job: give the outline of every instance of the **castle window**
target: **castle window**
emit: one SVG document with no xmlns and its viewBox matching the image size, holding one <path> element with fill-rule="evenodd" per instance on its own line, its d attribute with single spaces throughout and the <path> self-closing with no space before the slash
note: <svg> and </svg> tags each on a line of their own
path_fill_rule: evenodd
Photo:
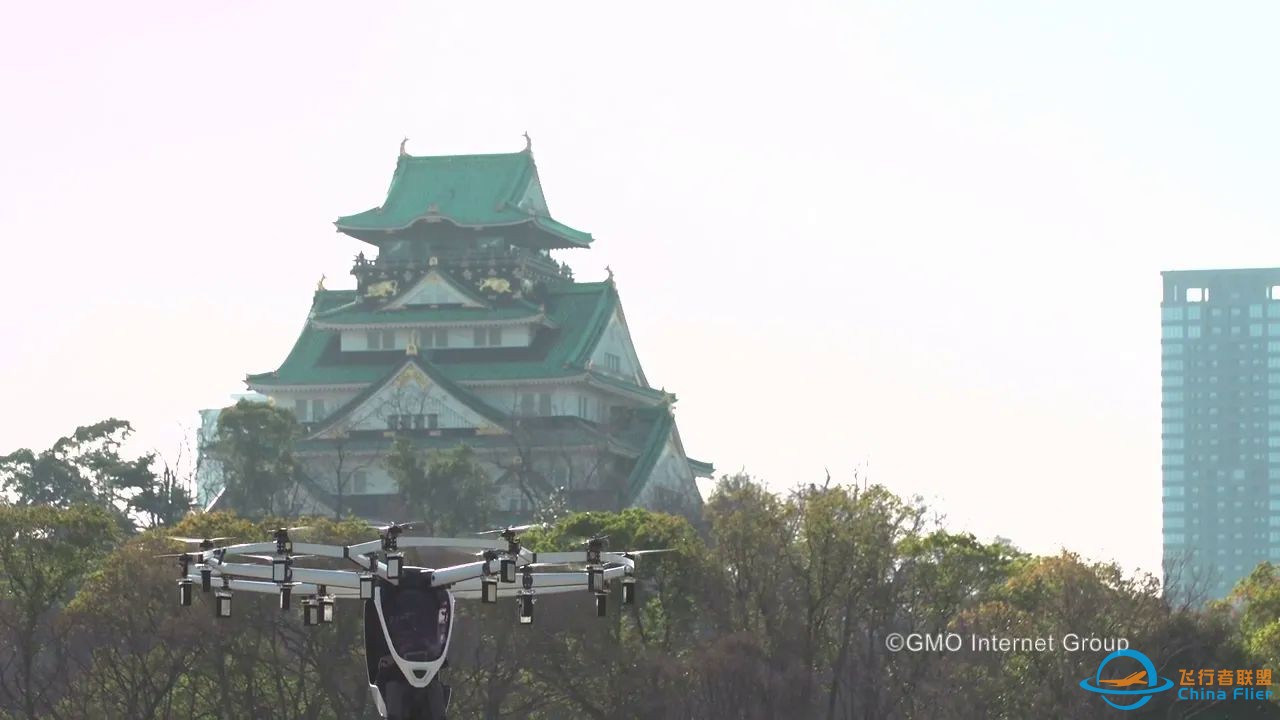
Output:
<svg viewBox="0 0 1280 720">
<path fill-rule="evenodd" d="M 438 414 L 434 413 L 426 414 L 426 419 L 427 429 L 434 430 L 438 429 Z"/>
<path fill-rule="evenodd" d="M 578 395 L 578 416 L 585 419 L 589 418 L 589 397 L 586 395 Z"/>
<path fill-rule="evenodd" d="M 536 399 L 533 393 L 525 393 L 520 395 L 519 414 L 528 416 L 534 414 L 535 405 Z"/>
<path fill-rule="evenodd" d="M 422 344 L 423 347 L 445 348 L 449 346 L 448 339 L 448 329 L 423 330 L 421 334 L 423 339 Z"/>
<path fill-rule="evenodd" d="M 316 422 L 322 420 L 326 415 L 325 401 L 321 399 L 308 400 L 304 399 L 295 400 L 294 411 L 295 416 L 299 422 Z"/>
<path fill-rule="evenodd" d="M 367 492 L 367 471 L 362 470 L 355 470 L 352 475 L 351 492 L 358 494 Z"/>
<path fill-rule="evenodd" d="M 422 415 L 399 414 L 387 416 L 387 429 L 396 430 L 422 429 Z"/>
<path fill-rule="evenodd" d="M 394 331 L 387 330 L 385 331 L 368 331 L 366 335 L 367 350 L 388 350 L 395 349 L 395 335 Z"/>
<path fill-rule="evenodd" d="M 621 358 L 617 354 L 611 353 L 605 353 L 605 363 L 608 370 L 615 372 L 620 372 Z"/>
<path fill-rule="evenodd" d="M 474 328 L 474 345 L 477 347 L 496 347 L 502 345 L 502 330 L 499 326 L 492 328 Z"/>
<path fill-rule="evenodd" d="M 552 415 L 552 410 L 551 393 L 538 393 L 538 414 L 544 416 L 548 416 Z"/>
</svg>

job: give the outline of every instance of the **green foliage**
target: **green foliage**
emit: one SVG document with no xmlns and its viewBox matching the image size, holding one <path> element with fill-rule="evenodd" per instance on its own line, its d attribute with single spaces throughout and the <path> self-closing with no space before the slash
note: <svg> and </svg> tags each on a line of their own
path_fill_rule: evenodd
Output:
<svg viewBox="0 0 1280 720">
<path fill-rule="evenodd" d="M 426 534 L 453 534 L 488 527 L 494 512 L 495 485 L 476 460 L 473 451 L 467 446 L 425 454 L 415 447 L 409 437 L 397 436 L 383 463 L 404 498 L 406 514 L 422 522 Z"/>
<path fill-rule="evenodd" d="M 141 487 L 129 498 L 128 503 L 133 515 L 143 528 L 153 528 L 172 525 L 178 522 L 190 512 L 192 505 L 192 499 L 186 485 L 173 468 L 165 464 L 158 475 L 153 475 L 152 481 Z"/>
<path fill-rule="evenodd" d="M 1092 720 L 1107 714 L 1097 697 L 1079 690 L 1079 680 L 1095 671 L 1104 652 L 888 652 L 887 633 L 1012 637 L 1121 636 L 1156 660 L 1163 675 L 1173 668 L 1275 668 L 1280 659 L 1280 573 L 1264 564 L 1225 601 L 1199 610 L 1170 605 L 1154 579 L 1066 553 L 1042 558 L 936 526 L 924 505 L 876 486 L 808 485 L 781 496 L 745 475 L 723 479 L 706 507 L 703 535 L 685 518 L 639 509 L 568 514 L 547 529 L 528 531 L 523 541 L 536 552 L 579 549 L 586 538 L 607 534 L 610 549 L 669 548 L 671 552 L 638 557 L 638 603 L 624 608 L 614 585 L 607 618 L 596 618 L 588 592 L 542 595 L 533 627 L 516 625 L 513 603 L 461 603 L 445 680 L 455 687 L 451 718 L 875 718 L 879 720 Z M 350 544 L 372 537 L 361 521 L 190 514 L 175 525 L 124 539 L 106 508 L 2 506 L 0 513 L 0 698 L 0 717 L 34 718 L 331 720 L 371 716 L 362 653 L 362 615 L 354 604 L 340 602 L 335 625 L 304 629 L 294 613 L 280 613 L 274 596 L 236 593 L 233 620 L 214 620 L 210 598 L 197 592 L 193 608 L 178 607 L 174 587 L 175 564 L 154 556 L 182 549 L 168 534 L 259 540 L 281 525 L 309 524 L 294 540 Z M 493 492 L 468 449 L 425 457 L 400 440 L 389 463 L 409 501 L 405 513 L 436 521 L 429 534 L 465 531 L 487 524 L 482 497 Z M 1176 702 L 1172 693 L 1158 696 L 1134 718 L 1274 719 L 1280 711 L 1274 703 Z M 416 553 L 415 562 L 436 566 L 465 559 Z M 340 561 L 311 558 L 308 566 L 345 567 Z"/>
<path fill-rule="evenodd" d="M 274 596 L 237 593 L 232 621 L 214 620 L 210 598 L 198 592 L 192 608 L 178 607 L 173 580 L 179 569 L 175 562 L 154 557 L 185 547 L 165 536 L 264 538 L 278 525 L 303 523 L 310 527 L 295 534 L 300 541 L 346 544 L 369 539 L 369 531 L 361 522 L 273 517 L 255 521 L 227 514 L 192 515 L 171 530 L 145 533 L 121 546 L 91 575 L 64 615 L 64 622 L 94 651 L 73 689 L 61 700 L 60 708 L 67 717 L 145 718 L 314 718 L 326 720 L 361 716 L 369 705 L 363 674 L 360 605 L 341 604 L 334 626 L 302 628 L 296 607 L 292 613 L 280 613 Z M 310 566 L 326 565 L 312 560 Z"/>
<path fill-rule="evenodd" d="M 123 528 L 132 529 L 132 517 L 147 527 L 174 522 L 190 509 L 190 497 L 176 473 L 166 466 L 159 476 L 151 469 L 157 458 L 151 453 L 129 460 L 121 456 L 122 446 L 132 432 L 132 426 L 126 421 L 109 419 L 95 424 L 77 428 L 75 432 L 56 441 L 52 447 L 37 453 L 29 449 L 21 449 L 0 458 L 0 490 L 12 495 L 17 505 L 45 505 L 64 508 L 79 504 L 96 505 L 113 510 Z"/>
<path fill-rule="evenodd" d="M 0 505 L 0 657 L 5 657 L 5 676 L 12 682 L 0 682 L 0 708 L 19 708 L 21 717 L 34 718 L 49 705 L 63 683 L 60 678 L 67 666 L 64 629 L 53 619 L 88 572 L 92 561 L 105 555 L 120 536 L 117 518 L 104 508 L 82 505 L 69 507 Z"/>
<path fill-rule="evenodd" d="M 220 413 L 211 454 L 222 463 L 227 505 L 243 513 L 272 515 L 289 511 L 287 493 L 295 484 L 297 465 L 294 455 L 294 444 L 299 434 L 299 427 L 292 413 L 269 404 L 241 401 Z"/>
<path fill-rule="evenodd" d="M 1268 667 L 1280 667 L 1280 574 L 1270 562 L 1260 564 L 1250 575 L 1238 583 L 1228 601 L 1239 608 L 1238 628 L 1246 651 L 1253 660 Z"/>
</svg>

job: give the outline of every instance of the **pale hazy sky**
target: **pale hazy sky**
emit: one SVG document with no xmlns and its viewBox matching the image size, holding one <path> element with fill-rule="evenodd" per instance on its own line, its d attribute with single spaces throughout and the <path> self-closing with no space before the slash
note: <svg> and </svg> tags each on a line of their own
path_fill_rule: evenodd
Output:
<svg viewBox="0 0 1280 720">
<path fill-rule="evenodd" d="M 172 454 L 199 408 L 223 404 L 248 372 L 274 370 L 295 340 L 322 272 L 332 287 L 351 286 L 350 259 L 363 245 L 333 232 L 333 219 L 381 203 L 403 135 L 413 155 L 517 151 L 529 131 L 553 216 L 598 238 L 593 250 L 561 252 L 581 279 L 598 279 L 612 266 L 648 378 L 679 394 L 677 414 L 687 451 L 727 472 L 744 468 L 778 487 L 861 471 L 902 493 L 921 493 L 957 526 L 1049 553 L 1061 546 L 1157 571 L 1160 548 L 1158 271 L 1168 268 L 1275 265 L 1280 169 L 1277 10 L 1275 3 L 1001 3 L 349 3 L 13 3 L 0 10 L 0 399 L 0 453 L 49 443 L 75 426 L 113 415 L 135 422 L 141 445 Z"/>
</svg>

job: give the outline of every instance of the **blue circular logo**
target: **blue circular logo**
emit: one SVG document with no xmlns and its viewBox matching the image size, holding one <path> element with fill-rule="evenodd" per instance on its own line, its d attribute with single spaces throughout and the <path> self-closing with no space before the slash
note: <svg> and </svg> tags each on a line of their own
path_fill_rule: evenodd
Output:
<svg viewBox="0 0 1280 720">
<path fill-rule="evenodd" d="M 1102 699 L 1111 707 L 1121 710 L 1136 710 L 1146 705 L 1154 694 L 1173 688 L 1173 681 L 1168 678 L 1159 678 L 1153 663 L 1144 653 L 1126 649 L 1116 651 L 1106 657 L 1100 664 L 1094 676 L 1081 680 L 1080 685 L 1085 690 L 1102 695 Z M 1137 661 L 1143 670 L 1118 679 L 1101 680 L 1101 676 L 1105 667 L 1112 661 L 1120 658 L 1130 658 Z M 1128 704 L 1120 704 L 1112 700 L 1111 697 L 1132 698 L 1132 702 Z"/>
</svg>

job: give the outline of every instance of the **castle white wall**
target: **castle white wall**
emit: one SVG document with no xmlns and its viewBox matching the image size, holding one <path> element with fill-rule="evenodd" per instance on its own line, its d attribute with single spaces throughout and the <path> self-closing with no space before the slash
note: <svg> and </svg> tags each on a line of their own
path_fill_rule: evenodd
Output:
<svg viewBox="0 0 1280 720">
<path fill-rule="evenodd" d="M 485 386 L 473 388 L 473 392 L 488 404 L 503 413 L 521 415 L 574 416 L 601 423 L 607 419 L 607 402 L 602 394 L 581 385 L 537 385 Z M 623 404 L 615 400 L 613 404 Z M 549 397 L 544 401 L 543 396 Z"/>
<path fill-rule="evenodd" d="M 359 352 L 407 349 L 411 338 L 416 332 L 420 349 L 442 348 L 528 347 L 537 328 L 530 324 L 496 327 L 477 327 L 467 326 L 443 328 L 422 327 L 417 329 L 403 328 L 371 331 L 367 330 L 345 330 L 341 332 L 340 349 L 344 352 Z M 376 337 L 370 338 L 372 332 Z"/>
<path fill-rule="evenodd" d="M 299 422 L 308 423 L 322 421 L 347 404 L 359 393 L 355 391 L 327 391 L 315 392 L 277 391 L 270 396 L 276 406 L 294 413 Z"/>
<path fill-rule="evenodd" d="M 674 431 L 668 438 L 661 455 L 653 467 L 647 483 L 636 500 L 636 504 L 641 507 L 664 510 L 669 498 L 679 498 L 684 502 L 696 502 L 697 488 L 693 472 L 675 440 Z"/>
<path fill-rule="evenodd" d="M 621 315 L 616 310 L 592 354 L 588 365 L 592 370 L 630 381 L 635 384 L 643 386 L 642 375 L 638 358 Z"/>
</svg>

